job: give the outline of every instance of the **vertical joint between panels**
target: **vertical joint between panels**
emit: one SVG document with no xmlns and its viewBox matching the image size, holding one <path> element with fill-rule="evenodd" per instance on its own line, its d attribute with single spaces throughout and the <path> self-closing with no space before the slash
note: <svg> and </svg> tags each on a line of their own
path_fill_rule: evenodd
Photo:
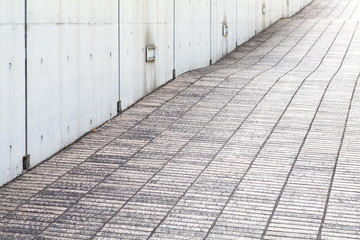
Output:
<svg viewBox="0 0 360 240">
<path fill-rule="evenodd" d="M 24 63 L 24 67 L 25 73 L 24 71 L 25 83 L 25 110 L 24 108 L 25 114 L 25 141 L 25 154 L 27 157 L 28 153 L 28 16 L 27 12 L 28 8 L 28 1 L 24 0 L 24 48 L 25 46 L 24 53 L 24 58 L 25 56 Z"/>
<path fill-rule="evenodd" d="M 117 34 L 117 38 L 118 56 L 118 63 L 117 61 L 118 69 L 118 100 L 116 104 L 117 104 L 117 112 L 119 115 L 122 111 L 121 92 L 121 63 L 120 65 L 121 59 L 121 42 L 120 29 L 120 7 L 121 9 L 120 2 L 122 0 L 118 0 L 117 2 L 118 6 L 117 5 L 118 18 L 117 27 L 118 25 Z"/>
<path fill-rule="evenodd" d="M 121 81 L 120 74 L 121 70 L 120 63 L 121 59 L 120 54 L 121 37 L 120 36 L 120 1 L 122 0 L 118 0 L 118 24 L 118 40 L 117 44 L 118 48 L 118 105 L 121 100 Z"/>
<path fill-rule="evenodd" d="M 235 33 L 236 37 L 235 44 L 236 42 L 235 47 L 236 49 L 238 46 L 238 38 L 239 34 L 238 29 L 239 25 L 238 20 L 238 0 L 236 0 L 235 3 L 235 10 L 236 8 L 235 13 L 236 11 L 235 16 Z"/>
<path fill-rule="evenodd" d="M 209 42 L 210 52 L 210 57 L 209 64 L 212 65 L 212 0 L 210 0 L 210 24 L 209 23 L 210 27 L 210 38 Z"/>
<path fill-rule="evenodd" d="M 176 77 L 176 0 L 173 0 L 173 79 L 177 78 Z"/>
</svg>

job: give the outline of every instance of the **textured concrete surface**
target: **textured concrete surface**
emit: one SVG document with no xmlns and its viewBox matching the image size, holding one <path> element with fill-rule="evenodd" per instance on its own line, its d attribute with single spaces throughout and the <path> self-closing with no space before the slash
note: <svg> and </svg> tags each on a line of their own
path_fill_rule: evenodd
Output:
<svg viewBox="0 0 360 240">
<path fill-rule="evenodd" d="M 360 239 L 360 87 L 358 83 L 360 70 L 360 0 L 316 0 L 292 19 L 283 19 L 242 46 L 215 65 L 185 74 L 153 93 L 119 116 L 26 174 L 0 189 L 0 239 L 242 239 Z"/>
</svg>

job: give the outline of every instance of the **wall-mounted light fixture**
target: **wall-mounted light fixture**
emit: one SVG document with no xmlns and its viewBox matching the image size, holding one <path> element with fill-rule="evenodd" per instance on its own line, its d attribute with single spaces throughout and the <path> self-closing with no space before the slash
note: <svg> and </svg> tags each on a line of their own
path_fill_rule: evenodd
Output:
<svg viewBox="0 0 360 240">
<path fill-rule="evenodd" d="M 225 35 L 225 37 L 228 36 L 229 31 L 228 26 L 227 24 L 223 24 L 222 32 L 224 37 Z"/>
<path fill-rule="evenodd" d="M 147 46 L 146 47 L 146 62 L 154 62 L 156 59 L 156 47 L 153 45 L 149 45 Z"/>
<path fill-rule="evenodd" d="M 266 4 L 263 4 L 262 7 L 262 14 L 266 14 L 267 9 L 266 8 Z"/>
</svg>

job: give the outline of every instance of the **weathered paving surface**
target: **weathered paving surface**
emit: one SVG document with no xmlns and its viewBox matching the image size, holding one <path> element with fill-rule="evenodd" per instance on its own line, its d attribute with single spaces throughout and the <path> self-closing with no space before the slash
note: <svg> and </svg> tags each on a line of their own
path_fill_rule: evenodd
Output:
<svg viewBox="0 0 360 240">
<path fill-rule="evenodd" d="M 235 51 L 215 65 L 185 74 L 150 95 L 122 114 L 41 165 L 0 189 L 0 239 L 229 239 L 360 239 L 360 86 L 359 82 L 360 64 L 360 0 L 317 0 L 293 18 L 280 21 Z"/>
</svg>

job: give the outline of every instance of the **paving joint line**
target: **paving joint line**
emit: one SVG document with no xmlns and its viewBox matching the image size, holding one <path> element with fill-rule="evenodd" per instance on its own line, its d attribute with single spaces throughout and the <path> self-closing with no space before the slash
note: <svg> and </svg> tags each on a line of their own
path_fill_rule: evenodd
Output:
<svg viewBox="0 0 360 240">
<path fill-rule="evenodd" d="M 328 90 L 333 80 L 336 76 L 340 70 L 344 62 L 347 55 L 349 49 L 352 43 L 356 30 L 357 26 L 356 26 L 351 39 L 348 45 L 348 47 L 344 55 L 341 63 L 337 70 L 334 74 L 329 81 L 321 98 L 315 113 L 309 127 L 305 136 L 301 144 L 297 154 L 288 174 L 286 179 L 283 185 L 279 195 L 276 201 L 273 209 L 266 226 L 261 237 L 261 239 L 265 239 L 264 238 L 273 218 L 282 196 L 287 184 L 294 169 L 301 152 L 310 132 L 312 128 L 319 111 L 320 108 Z"/>
<path fill-rule="evenodd" d="M 308 11 L 304 16 L 303 15 L 301 19 L 303 19 L 309 14 L 311 14 L 309 13 L 318 7 L 318 5 L 321 5 L 319 4 L 323 1 L 322 0 L 318 0 L 318 3 L 309 10 Z"/>
<path fill-rule="evenodd" d="M 336 174 L 339 160 L 343 145 L 346 133 L 348 123 L 354 98 L 357 89 L 358 83 L 360 76 L 360 74 L 358 74 L 357 80 L 356 80 L 352 94 L 349 105 L 346 120 L 344 125 L 344 129 L 342 135 L 340 147 L 338 151 L 333 170 L 333 173 L 331 178 L 329 187 L 325 204 L 323 214 L 317 236 L 317 240 L 321 240 L 322 235 L 322 231 L 324 227 L 325 222 L 328 208 L 331 195 L 332 189 Z"/>
<path fill-rule="evenodd" d="M 320 13 L 329 6 L 334 0 L 331 0 L 327 2 L 326 6 L 320 7 L 322 8 L 319 7 L 319 9 L 322 9 L 320 10 L 322 11 L 318 11 L 320 12 L 315 15 L 318 15 Z M 323 1 L 321 0 L 320 1 L 319 6 L 320 5 L 320 3 Z M 327 18 L 322 18 L 324 20 Z"/>
<path fill-rule="evenodd" d="M 359 5 L 360 1 L 358 1 L 353 11 L 348 20 L 351 20 L 355 12 Z"/>
<path fill-rule="evenodd" d="M 311 76 L 318 68 L 321 64 L 321 62 L 320 62 L 316 69 L 311 72 L 303 81 L 300 85 L 291 99 L 289 103 L 280 117 L 278 121 L 274 126 L 272 130 L 262 145 L 247 169 L 230 195 L 230 196 L 221 211 L 218 215 L 210 229 L 208 230 L 207 234 L 204 239 L 206 239 L 210 234 L 212 230 L 215 226 L 220 217 L 229 203 L 231 199 L 247 174 L 248 173 L 255 162 L 255 161 L 270 138 L 270 137 L 283 116 L 295 97 L 297 93 L 300 89 L 309 76 Z M 327 29 L 326 27 L 321 35 L 309 50 L 307 53 L 294 69 L 303 61 L 307 55 L 316 44 Z M 341 29 L 340 27 L 338 34 L 339 34 Z M 331 22 L 327 25 L 330 26 Z M 327 54 L 325 54 L 324 59 L 326 55 Z M 330 45 L 329 50 L 331 47 Z"/>
<path fill-rule="evenodd" d="M 350 3 L 350 2 L 349 0 L 347 4 L 341 12 L 339 16 L 336 18 L 339 19 L 340 18 Z"/>
<path fill-rule="evenodd" d="M 325 18 L 326 19 L 328 19 L 335 10 L 335 8 L 336 10 L 341 1 L 339 0 L 336 5 L 332 10 Z"/>
</svg>

